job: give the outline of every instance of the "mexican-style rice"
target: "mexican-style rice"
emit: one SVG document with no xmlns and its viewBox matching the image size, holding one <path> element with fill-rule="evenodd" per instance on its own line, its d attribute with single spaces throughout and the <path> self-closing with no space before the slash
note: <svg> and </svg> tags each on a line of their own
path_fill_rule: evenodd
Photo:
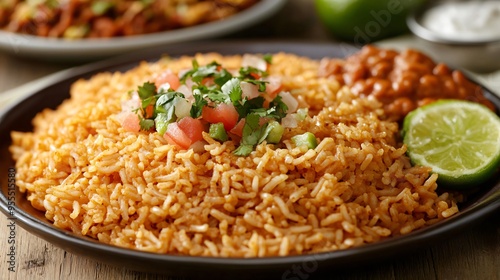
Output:
<svg viewBox="0 0 500 280">
<path fill-rule="evenodd" d="M 398 124 L 384 120 L 382 105 L 373 98 L 360 98 L 331 78 L 318 76 L 319 61 L 284 53 L 276 53 L 269 74 L 282 77 L 283 87 L 297 97 L 300 103 L 309 107 L 310 116 L 295 128 L 287 129 L 283 137 L 283 147 L 262 143 L 247 157 L 234 156 L 235 144 L 230 141 L 221 144 L 205 134 L 204 152 L 181 150 L 171 145 L 158 133 L 125 131 L 117 119 L 122 100 L 127 97 L 127 92 L 167 69 L 177 73 L 191 66 L 192 57 L 165 58 L 156 63 L 142 63 L 136 68 L 124 73 L 101 73 L 88 80 L 80 80 L 73 85 L 70 98 L 55 110 L 45 110 L 34 119 L 34 133 L 13 132 L 11 151 L 16 162 L 18 188 L 27 194 L 28 200 L 58 227 L 118 246 L 152 252 L 198 256 L 249 257 L 282 256 L 345 249 L 408 233 L 446 218 L 458 212 L 456 200 L 446 192 L 438 196 L 435 176 L 425 167 L 412 167 L 405 153 L 406 149 L 397 140 Z M 239 68 L 242 56 L 225 56 L 212 53 L 195 55 L 201 66 L 214 60 L 228 68 Z M 314 149 L 293 146 L 290 141 L 291 136 L 307 131 L 312 132 L 318 139 L 319 145 Z"/>
</svg>

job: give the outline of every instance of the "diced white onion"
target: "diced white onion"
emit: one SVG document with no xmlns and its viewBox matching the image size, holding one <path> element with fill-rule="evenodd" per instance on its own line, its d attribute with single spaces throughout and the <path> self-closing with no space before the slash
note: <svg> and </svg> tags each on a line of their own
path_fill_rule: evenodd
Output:
<svg viewBox="0 0 500 280">
<path fill-rule="evenodd" d="M 258 86 L 254 84 L 248 82 L 244 82 L 244 81 L 240 83 L 240 86 L 242 90 L 242 96 L 243 98 L 252 99 L 258 97 L 260 94 L 258 90 Z"/>
<path fill-rule="evenodd" d="M 192 70 L 188 68 L 185 69 L 181 69 L 178 74 L 179 78 L 183 76 L 188 72 Z"/>
<path fill-rule="evenodd" d="M 266 71 L 267 69 L 267 62 L 261 57 L 256 55 L 248 54 L 244 54 L 242 58 L 242 67 L 253 67 L 257 69 L 262 71 Z"/>
<path fill-rule="evenodd" d="M 182 93 L 185 97 L 187 100 L 194 101 L 194 99 L 192 91 L 185 85 L 181 85 L 176 91 Z"/>
<path fill-rule="evenodd" d="M 185 85 L 186 85 L 188 89 L 192 91 L 192 88 L 194 84 L 195 84 L 191 78 L 187 78 L 185 81 Z"/>
<path fill-rule="evenodd" d="M 190 115 L 191 105 L 191 103 L 187 100 L 183 98 L 179 97 L 175 97 L 174 101 L 173 99 L 175 110 L 175 114 L 178 119 L 185 117 Z"/>
<path fill-rule="evenodd" d="M 188 148 L 193 149 L 194 152 L 198 153 L 205 152 L 205 146 L 207 143 L 203 140 L 195 142 Z"/>
<path fill-rule="evenodd" d="M 123 112 L 130 112 L 137 109 L 141 106 L 141 102 L 139 96 L 137 92 L 133 92 L 130 99 L 125 100 L 121 102 L 121 107 Z"/>
<path fill-rule="evenodd" d="M 266 92 L 269 94 L 271 94 L 275 92 L 281 87 L 282 83 L 282 78 L 278 76 L 269 76 L 262 80 L 268 82 L 266 86 Z"/>
<path fill-rule="evenodd" d="M 121 124 L 125 120 L 128 115 L 132 113 L 137 109 L 141 107 L 141 101 L 139 96 L 137 92 L 133 92 L 130 99 L 125 100 L 121 102 L 121 107 L 122 111 L 118 114 L 117 115 L 117 119 Z"/>
<path fill-rule="evenodd" d="M 117 114 L 116 118 L 122 125 L 126 118 L 131 114 L 136 114 L 134 111 L 139 108 L 140 108 L 141 104 L 141 101 L 139 96 L 137 92 L 133 92 L 130 99 L 125 100 L 121 102 L 121 112 Z"/>
<path fill-rule="evenodd" d="M 239 69 L 228 69 L 228 72 L 233 76 L 235 76 L 233 77 L 239 76 Z"/>
<path fill-rule="evenodd" d="M 290 92 L 284 91 L 283 91 L 278 94 L 282 97 L 282 100 L 287 106 L 288 107 L 287 114 L 289 114 L 293 113 L 297 110 L 298 106 L 298 101 L 292 96 Z"/>
<path fill-rule="evenodd" d="M 281 125 L 285 128 L 295 128 L 298 126 L 298 122 L 297 119 L 296 114 L 289 114 L 281 120 Z"/>
<path fill-rule="evenodd" d="M 116 115 L 116 120 L 123 126 L 124 121 L 127 116 L 130 113 L 123 111 L 122 111 Z"/>
<path fill-rule="evenodd" d="M 171 88 L 170 84 L 167 82 L 163 83 L 158 89 L 158 91 L 161 91 L 162 90 L 166 92 Z"/>
</svg>

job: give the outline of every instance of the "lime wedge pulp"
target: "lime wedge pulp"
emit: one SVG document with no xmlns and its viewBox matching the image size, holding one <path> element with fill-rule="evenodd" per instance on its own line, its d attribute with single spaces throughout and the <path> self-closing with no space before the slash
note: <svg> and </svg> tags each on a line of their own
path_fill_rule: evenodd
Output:
<svg viewBox="0 0 500 280">
<path fill-rule="evenodd" d="M 403 141 L 407 146 L 409 156 L 413 164 L 431 167 L 433 172 L 439 175 L 438 183 L 461 189 L 476 186 L 487 179 L 498 170 L 500 163 L 500 118 L 493 112 L 485 106 L 473 102 L 454 100 L 441 100 L 414 110 L 405 117 L 403 124 Z"/>
</svg>

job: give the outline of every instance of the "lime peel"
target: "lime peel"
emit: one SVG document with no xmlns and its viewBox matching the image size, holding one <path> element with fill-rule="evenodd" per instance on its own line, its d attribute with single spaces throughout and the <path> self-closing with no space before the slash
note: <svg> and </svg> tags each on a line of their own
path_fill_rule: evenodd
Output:
<svg viewBox="0 0 500 280">
<path fill-rule="evenodd" d="M 500 118 L 488 108 L 480 104 L 472 102 L 459 100 L 441 100 L 415 110 L 406 116 L 403 123 L 403 141 L 408 147 L 407 153 L 413 164 L 431 167 L 433 173 L 439 174 L 438 183 L 450 188 L 457 188 L 462 189 L 476 186 L 485 181 L 498 170 L 500 163 Z"/>
</svg>

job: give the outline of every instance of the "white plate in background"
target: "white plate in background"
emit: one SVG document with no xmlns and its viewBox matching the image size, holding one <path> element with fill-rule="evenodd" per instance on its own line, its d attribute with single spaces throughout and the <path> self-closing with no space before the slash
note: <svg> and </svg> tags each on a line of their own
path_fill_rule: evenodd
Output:
<svg viewBox="0 0 500 280">
<path fill-rule="evenodd" d="M 57 38 L 49 38 L 8 32 L 0 30 L 0 50 L 17 56 L 36 58 L 42 60 L 55 60 L 88 61 L 120 54 L 149 47 L 204 39 L 225 35 L 255 24 L 269 17 L 278 11 L 284 4 L 287 0 L 262 0 L 251 7 L 225 19 L 184 28 L 148 34 L 125 37 L 118 37 L 106 39 L 82 39 L 73 41 Z"/>
</svg>

